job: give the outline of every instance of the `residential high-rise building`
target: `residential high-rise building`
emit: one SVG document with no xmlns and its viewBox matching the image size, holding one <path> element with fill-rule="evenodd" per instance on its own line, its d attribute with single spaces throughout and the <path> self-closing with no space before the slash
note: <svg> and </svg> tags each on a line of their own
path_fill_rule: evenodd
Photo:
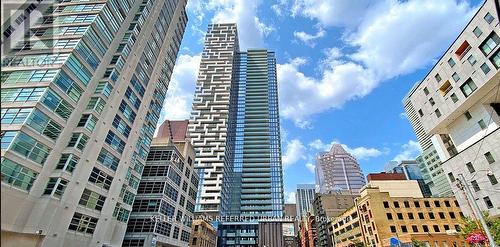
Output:
<svg viewBox="0 0 500 247">
<path fill-rule="evenodd" d="M 223 180 L 223 169 L 231 159 L 226 157 L 227 135 L 230 98 L 235 70 L 234 65 L 235 57 L 239 50 L 236 24 L 211 24 L 208 28 L 200 65 L 189 127 L 189 136 L 196 151 L 195 167 L 199 170 L 200 183 L 195 211 L 213 216 L 219 215 L 221 188 Z"/>
<path fill-rule="evenodd" d="M 314 200 L 315 192 L 315 185 L 313 184 L 298 184 L 297 187 L 296 196 L 297 212 L 297 216 L 301 217 L 305 215 L 312 209 L 312 205 Z"/>
<path fill-rule="evenodd" d="M 1 190 L 2 194 L 1 245 L 12 246 L 20 243 L 24 246 L 121 246 L 129 217 L 158 119 L 187 20 L 185 9 L 186 1 L 126 1 L 86 1 L 70 0 L 55 2 L 29 30 L 25 39 L 18 42 L 15 49 L 2 58 L 1 99 Z"/>
<path fill-rule="evenodd" d="M 181 246 L 188 246 L 191 232 L 191 224 L 194 217 L 194 212 L 198 182 L 198 175 L 193 168 L 195 153 L 186 134 L 188 121 L 172 121 L 166 120 L 160 127 L 160 129 L 168 127 L 169 132 L 162 131 L 153 139 L 139 185 L 128 223 L 125 237 L 122 246 L 149 246 L 152 241 L 162 245 Z"/>
<path fill-rule="evenodd" d="M 409 93 L 408 97 L 417 113 L 423 128 L 427 134 L 432 135 L 431 140 L 441 161 L 444 172 L 447 176 L 454 194 L 465 214 L 473 215 L 470 206 L 474 201 L 478 204 L 481 211 L 487 211 L 493 216 L 500 216 L 500 196 L 497 192 L 500 188 L 498 181 L 500 174 L 500 85 L 500 34 L 497 27 L 499 22 L 498 1 L 486 0 L 475 15 L 462 32 L 421 82 Z M 471 188 L 472 196 L 467 199 L 463 186 Z M 458 177 L 461 181 L 455 181 Z"/>
<path fill-rule="evenodd" d="M 404 160 L 400 161 L 394 161 L 388 162 L 385 166 L 385 172 L 392 173 L 398 173 L 403 174 L 407 180 L 415 180 L 419 183 L 422 193 L 425 197 L 431 197 L 432 193 L 424 179 L 424 175 L 423 175 L 420 167 L 416 160 Z"/>
<path fill-rule="evenodd" d="M 232 157 L 232 161 L 224 167 L 224 175 L 222 187 L 221 214 L 225 216 L 282 217 L 284 208 L 282 171 L 281 160 L 280 133 L 278 106 L 278 90 L 276 76 L 276 64 L 274 52 L 263 50 L 250 50 L 237 53 L 236 61 L 235 76 L 231 93 L 231 105 L 229 117 L 228 138 L 226 153 L 231 153 L 225 157 Z"/>
<path fill-rule="evenodd" d="M 333 145 L 329 152 L 324 152 L 319 154 L 316 159 L 316 166 L 315 170 L 316 176 L 316 185 L 319 193 L 327 193 L 331 191 L 342 190 L 348 190 L 354 193 L 358 193 L 361 188 L 365 185 L 365 179 L 360 167 L 355 157 L 350 154 L 339 144 L 333 144 Z"/>
<path fill-rule="evenodd" d="M 416 157 L 420 169 L 425 183 L 429 188 L 433 196 L 440 197 L 452 196 L 452 191 L 445 174 L 442 165 L 435 148 L 431 140 L 432 135 L 428 134 L 424 129 L 420 118 L 409 97 L 417 87 L 418 83 L 414 85 L 414 86 L 403 100 L 403 103 L 407 117 L 411 124 L 416 134 L 419 143 L 423 153 Z"/>
</svg>

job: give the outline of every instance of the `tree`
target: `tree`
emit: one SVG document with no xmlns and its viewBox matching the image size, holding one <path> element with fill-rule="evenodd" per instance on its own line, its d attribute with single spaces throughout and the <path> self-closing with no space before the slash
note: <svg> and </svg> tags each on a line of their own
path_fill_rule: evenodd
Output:
<svg viewBox="0 0 500 247">
<path fill-rule="evenodd" d="M 490 231 L 492 235 L 495 240 L 496 245 L 500 245 L 500 218 L 496 218 L 490 217 L 489 213 L 487 212 L 483 212 L 483 216 Z M 463 220 L 462 236 L 465 239 L 472 234 L 478 232 L 484 232 L 483 228 L 479 222 L 469 217 L 465 217 Z"/>
<path fill-rule="evenodd" d="M 415 247 L 426 247 L 425 243 L 423 241 L 415 240 L 417 239 L 412 239 L 412 246 Z"/>
</svg>

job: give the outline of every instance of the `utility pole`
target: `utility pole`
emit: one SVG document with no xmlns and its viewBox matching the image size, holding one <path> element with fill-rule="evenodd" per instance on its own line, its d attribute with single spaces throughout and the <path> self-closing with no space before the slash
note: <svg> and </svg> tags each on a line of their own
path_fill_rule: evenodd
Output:
<svg viewBox="0 0 500 247">
<path fill-rule="evenodd" d="M 462 174 L 458 174 L 460 183 L 462 183 L 466 193 L 466 198 L 470 203 L 471 201 L 472 208 L 475 214 L 476 214 L 480 221 L 487 236 L 489 242 L 489 246 L 492 247 L 497 247 L 494 239 L 489 229 L 476 201 L 470 189 L 469 185 Z"/>
</svg>

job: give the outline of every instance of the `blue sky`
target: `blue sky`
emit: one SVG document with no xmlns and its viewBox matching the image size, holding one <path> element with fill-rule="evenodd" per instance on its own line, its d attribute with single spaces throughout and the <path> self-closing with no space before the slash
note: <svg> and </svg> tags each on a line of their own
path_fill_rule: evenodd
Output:
<svg viewBox="0 0 500 247">
<path fill-rule="evenodd" d="M 405 115 L 401 100 L 413 85 L 422 78 L 465 26 L 482 2 L 478 0 L 404 0 L 274 0 L 189 0 L 187 8 L 189 19 L 162 113 L 162 119 L 185 119 L 189 118 L 204 34 L 210 22 L 237 22 L 241 49 L 264 48 L 275 51 L 277 56 L 285 191 L 285 200 L 293 203 L 296 184 L 314 182 L 314 162 L 316 153 L 328 149 L 333 142 L 344 144 L 346 149 L 357 157 L 365 174 L 382 170 L 385 162 L 413 158 L 421 152 L 415 136 Z"/>
</svg>

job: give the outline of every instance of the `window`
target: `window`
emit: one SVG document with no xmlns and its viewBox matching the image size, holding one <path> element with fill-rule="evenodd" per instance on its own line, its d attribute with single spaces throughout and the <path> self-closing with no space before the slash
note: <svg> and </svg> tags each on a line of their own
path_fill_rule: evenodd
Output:
<svg viewBox="0 0 500 247">
<path fill-rule="evenodd" d="M 387 217 L 388 220 L 392 220 L 393 218 L 391 213 L 386 213 Z"/>
<path fill-rule="evenodd" d="M 484 17 L 484 20 L 489 24 L 490 24 L 494 21 L 494 17 L 488 12 L 487 13 Z"/>
<path fill-rule="evenodd" d="M 1 90 L 1 102 L 19 102 L 38 101 L 42 96 L 46 89 L 46 87 L 39 87 L 37 88 L 6 88 Z"/>
<path fill-rule="evenodd" d="M 34 108 L 3 108 L 2 107 L 0 117 L 1 115 L 1 124 L 20 124 L 24 123 L 24 122 L 33 109 Z"/>
<path fill-rule="evenodd" d="M 460 79 L 459 75 L 455 72 L 456 73 L 453 73 L 452 77 L 455 82 L 458 82 Z"/>
<path fill-rule="evenodd" d="M 469 111 L 467 111 L 464 113 L 464 117 L 465 116 L 467 120 L 469 120 L 473 117 L 472 116 Z"/>
<path fill-rule="evenodd" d="M 439 82 L 442 80 L 442 79 L 439 74 L 436 74 L 435 77 L 436 81 Z"/>
<path fill-rule="evenodd" d="M 97 160 L 102 164 L 107 167 L 113 169 L 111 170 L 116 171 L 117 168 L 120 161 L 120 159 L 116 157 L 104 148 L 102 148 L 98 156 Z"/>
<path fill-rule="evenodd" d="M 432 107 L 435 103 L 434 99 L 431 97 L 430 99 L 429 97 L 429 101 L 430 103 Z"/>
<path fill-rule="evenodd" d="M 113 89 L 113 87 L 109 82 L 105 82 L 99 82 L 94 93 L 97 94 L 101 94 L 105 96 L 105 97 L 109 97 Z"/>
<path fill-rule="evenodd" d="M 442 96 L 446 95 L 453 87 L 452 87 L 450 82 L 447 79 L 447 81 L 443 83 L 444 84 L 440 86 L 439 90 Z"/>
<path fill-rule="evenodd" d="M 455 93 L 452 93 L 450 96 L 451 100 L 452 98 L 453 103 L 456 103 L 458 100 L 458 98 Z"/>
<path fill-rule="evenodd" d="M 467 59 L 467 61 L 471 64 L 469 65 L 474 65 L 477 61 L 473 55 L 470 55 Z"/>
<path fill-rule="evenodd" d="M 101 211 L 103 207 L 106 197 L 85 188 L 80 199 L 79 204 L 80 205 L 93 210 Z"/>
<path fill-rule="evenodd" d="M 494 185 L 498 184 L 498 182 L 494 174 L 490 173 L 492 174 L 487 174 L 489 180 L 492 185 Z"/>
<path fill-rule="evenodd" d="M 68 228 L 68 230 L 80 232 L 89 234 L 93 234 L 94 231 L 98 221 L 98 218 L 96 218 L 75 212 L 73 217 Z"/>
<path fill-rule="evenodd" d="M 469 172 L 471 173 L 475 172 L 474 166 L 473 166 L 471 162 L 469 162 L 465 164 L 467 165 L 466 166 Z"/>
<path fill-rule="evenodd" d="M 451 219 L 455 219 L 456 217 L 454 212 L 449 212 L 450 217 Z"/>
<path fill-rule="evenodd" d="M 461 226 L 459 225 L 455 225 L 455 230 L 458 232 L 462 231 L 461 230 Z"/>
<path fill-rule="evenodd" d="M 483 119 L 482 119 L 478 121 L 478 124 L 482 130 L 486 129 L 487 127 L 487 126 L 484 121 Z"/>
<path fill-rule="evenodd" d="M 28 126 L 32 127 L 34 129 L 39 133 L 44 135 L 55 141 L 58 137 L 62 130 L 62 126 L 58 124 L 58 123 L 51 119 L 45 114 L 36 108 L 28 118 L 26 122 Z"/>
<path fill-rule="evenodd" d="M 474 181 L 471 181 L 471 184 L 474 190 L 475 192 L 476 190 L 476 192 L 480 190 L 480 188 L 476 180 L 472 180 Z"/>
<path fill-rule="evenodd" d="M 31 137 L 23 132 L 19 132 L 18 134 L 11 144 L 10 149 L 23 156 L 39 164 L 43 165 L 47 158 L 51 150 L 50 148 Z M 2 140 L 3 142 L 3 137 Z"/>
<path fill-rule="evenodd" d="M 59 86 L 59 88 L 69 96 L 74 102 L 78 102 L 80 98 L 83 93 L 83 89 L 75 82 L 63 71 L 61 71 L 58 75 L 54 81 L 55 84 Z"/>
<path fill-rule="evenodd" d="M 477 87 L 473 80 L 472 79 L 468 79 L 465 83 L 460 86 L 460 88 L 464 96 L 467 97 L 473 93 L 477 88 Z"/>
<path fill-rule="evenodd" d="M 423 118 L 423 114 L 424 115 L 422 110 L 420 109 L 419 108 L 418 112 L 421 118 L 422 116 Z"/>
<path fill-rule="evenodd" d="M 434 232 L 440 232 L 439 226 L 437 225 L 433 225 Z"/>
<path fill-rule="evenodd" d="M 73 133 L 71 138 L 67 146 L 68 147 L 74 147 L 80 150 L 81 152 L 84 149 L 88 141 L 89 137 L 86 135 L 82 133 Z"/>
<path fill-rule="evenodd" d="M 105 140 L 106 143 L 110 145 L 112 148 L 120 153 L 122 153 L 126 145 L 124 141 L 122 140 L 115 134 L 111 131 L 109 131 L 107 136 Z"/>
<path fill-rule="evenodd" d="M 130 213 L 131 212 L 127 210 L 121 207 L 120 208 L 120 203 L 116 203 L 118 204 L 116 205 L 113 213 L 113 217 L 117 219 L 118 221 L 122 222 L 127 223 Z"/>
<path fill-rule="evenodd" d="M 483 63 L 480 67 L 481 69 L 485 75 L 488 74 L 488 73 L 491 69 L 489 67 L 486 63 Z"/>
<path fill-rule="evenodd" d="M 482 34 L 482 32 L 480 28 L 476 26 L 474 30 L 473 31 L 473 32 L 476 37 L 480 37 Z"/>
<path fill-rule="evenodd" d="M 422 227 L 424 232 L 429 232 L 428 226 L 427 225 L 423 225 Z"/>
<path fill-rule="evenodd" d="M 398 219 L 402 220 L 403 218 L 403 214 L 401 213 L 397 213 L 397 215 Z"/>
<path fill-rule="evenodd" d="M 444 212 L 439 212 L 438 214 L 440 218 L 441 219 L 445 219 L 446 218 Z"/>
<path fill-rule="evenodd" d="M 112 125 L 122 134 L 126 137 L 128 138 L 128 137 L 130 133 L 131 129 L 125 121 L 117 114 L 114 119 Z"/>
<path fill-rule="evenodd" d="M 428 91 L 427 87 L 424 87 L 423 92 L 424 90 L 425 95 L 428 95 L 429 93 L 429 89 Z"/>
<path fill-rule="evenodd" d="M 424 201 L 424 203 L 425 207 L 429 208 L 430 206 L 430 205 L 429 201 Z"/>
<path fill-rule="evenodd" d="M 495 162 L 495 160 L 493 156 L 490 152 L 488 152 L 484 154 L 485 157 L 489 164 L 491 164 Z"/>
<path fill-rule="evenodd" d="M 62 154 L 60 159 L 59 160 L 55 169 L 58 170 L 63 170 L 67 171 L 71 173 L 73 172 L 78 162 L 79 162 L 79 158 L 73 154 Z"/>
<path fill-rule="evenodd" d="M 98 113 L 101 113 L 106 103 L 102 98 L 98 97 L 93 97 L 91 98 L 90 98 L 89 102 L 86 108 L 88 110 L 94 110 Z"/>
<path fill-rule="evenodd" d="M 484 201 L 488 209 L 490 209 L 494 207 L 494 206 L 489 197 L 490 196 L 487 196 L 483 198 Z"/>
<path fill-rule="evenodd" d="M 408 218 L 410 219 L 414 219 L 414 217 L 413 213 L 408 213 Z"/>
<path fill-rule="evenodd" d="M 439 109 L 437 109 L 434 111 L 436 116 L 439 118 L 441 115 L 441 113 Z"/>
<path fill-rule="evenodd" d="M 420 208 L 420 203 L 418 201 L 414 201 L 414 204 L 416 208 Z"/>
<path fill-rule="evenodd" d="M 455 54 L 459 59 L 460 60 L 464 57 L 471 48 L 470 44 L 465 40 L 457 49 L 455 53 Z"/>
<path fill-rule="evenodd" d="M 92 132 L 98 120 L 97 117 L 96 117 L 91 114 L 83 114 L 77 125 L 79 127 L 83 127 Z"/>
<path fill-rule="evenodd" d="M 106 190 L 109 190 L 110 187 L 113 179 L 114 178 L 110 176 L 104 172 L 95 167 L 94 167 L 89 177 L 89 179 L 88 181 L 96 185 L 97 186 L 102 188 Z"/>
<path fill-rule="evenodd" d="M 450 67 L 454 67 L 456 63 L 455 62 L 453 59 L 454 58 L 450 58 L 448 61 L 448 65 L 449 63 Z"/>
<path fill-rule="evenodd" d="M 392 233 L 398 232 L 397 231 L 395 226 L 394 226 L 390 226 L 390 229 Z"/>
<path fill-rule="evenodd" d="M 412 231 L 414 232 L 418 232 L 418 227 L 416 225 L 412 225 Z"/>
<path fill-rule="evenodd" d="M 490 60 L 497 69 L 499 69 L 500 67 L 500 50 L 498 51 L 494 54 L 494 55 L 490 57 Z"/>
<path fill-rule="evenodd" d="M 70 116 L 74 109 L 71 104 L 70 104 L 64 100 L 56 93 L 50 89 L 49 89 L 45 95 L 43 96 L 42 100 L 41 100 L 44 105 L 53 112 L 55 113 L 65 120 L 67 120 Z"/>
<path fill-rule="evenodd" d="M 434 213 L 430 212 L 428 214 L 430 219 L 435 219 Z"/>
<path fill-rule="evenodd" d="M 451 230 L 450 229 L 449 225 L 443 225 L 445 231 Z"/>
<path fill-rule="evenodd" d="M 403 225 L 404 226 L 401 226 L 402 233 L 403 232 L 405 233 L 408 232 L 407 227 Z"/>
<path fill-rule="evenodd" d="M 453 182 L 456 180 L 452 172 L 448 173 L 448 177 L 452 183 Z"/>
<path fill-rule="evenodd" d="M 21 165 L 14 162 L 4 157 L 1 162 L 1 180 L 6 183 L 12 186 L 29 192 L 38 174 L 34 171 Z"/>
<path fill-rule="evenodd" d="M 57 198 L 61 198 L 65 190 L 68 183 L 68 181 L 61 178 L 50 177 L 45 190 L 43 193 L 43 195 L 49 195 L 53 196 Z"/>
<path fill-rule="evenodd" d="M 141 181 L 137 190 L 138 193 L 152 194 L 159 193 L 163 193 L 163 189 L 165 184 L 164 182 L 144 181 Z M 177 199 L 176 197 L 175 200 Z"/>
<path fill-rule="evenodd" d="M 496 47 L 500 42 L 500 37 L 494 32 L 492 32 L 488 37 L 480 46 L 480 48 L 484 55 L 489 55 Z"/>
</svg>

